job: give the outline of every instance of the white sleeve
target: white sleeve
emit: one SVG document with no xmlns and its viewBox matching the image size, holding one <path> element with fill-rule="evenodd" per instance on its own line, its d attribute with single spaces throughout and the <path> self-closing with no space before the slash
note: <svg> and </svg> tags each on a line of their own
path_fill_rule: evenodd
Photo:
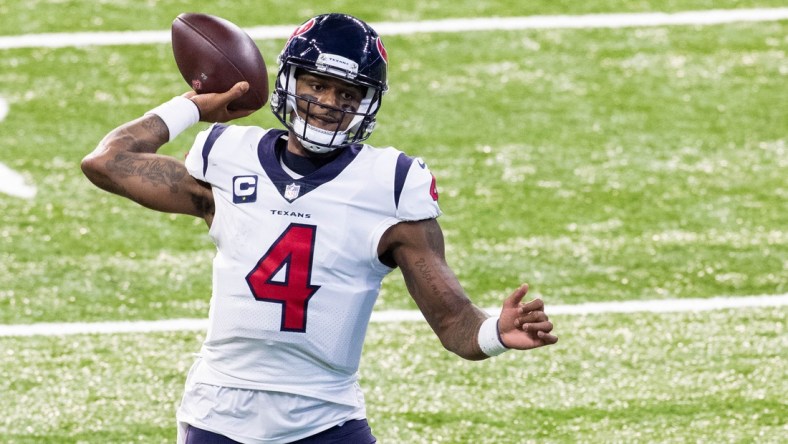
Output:
<svg viewBox="0 0 788 444">
<path fill-rule="evenodd" d="M 198 133 L 192 146 L 187 154 L 185 165 L 190 175 L 197 179 L 205 182 L 209 182 L 206 178 L 209 163 L 209 155 L 217 138 L 222 134 L 227 127 L 220 124 L 214 124 L 207 129 Z"/>
<path fill-rule="evenodd" d="M 395 179 L 395 188 L 396 216 L 399 220 L 408 221 L 422 220 L 440 217 L 442 213 L 438 204 L 438 192 L 435 178 L 423 160 L 419 158 L 412 159 L 403 155 L 407 160 L 400 156 L 399 164 L 404 164 L 410 161 L 409 167 L 405 169 L 403 165 L 399 165 L 397 175 L 402 175 L 402 170 L 406 172 L 404 179 Z M 401 189 L 398 183 L 402 182 Z"/>
</svg>

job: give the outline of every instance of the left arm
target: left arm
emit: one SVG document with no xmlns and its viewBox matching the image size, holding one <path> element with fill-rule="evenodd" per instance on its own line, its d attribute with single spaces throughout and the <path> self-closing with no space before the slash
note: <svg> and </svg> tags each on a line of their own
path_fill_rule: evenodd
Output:
<svg viewBox="0 0 788 444">
<path fill-rule="evenodd" d="M 401 269 L 409 292 L 445 348 L 466 359 L 481 360 L 489 357 L 479 348 L 478 335 L 480 326 L 489 316 L 471 302 L 455 275 L 446 262 L 443 234 L 436 219 L 414 222 L 402 222 L 391 227 L 382 238 L 379 249 L 381 256 L 390 257 Z M 504 346 L 516 349 L 529 349 L 551 344 L 557 342 L 557 338 L 549 333 L 553 327 L 544 312 L 543 303 L 538 299 L 525 304 L 520 303 L 527 291 L 527 286 L 523 285 L 505 300 L 498 327 Z"/>
</svg>

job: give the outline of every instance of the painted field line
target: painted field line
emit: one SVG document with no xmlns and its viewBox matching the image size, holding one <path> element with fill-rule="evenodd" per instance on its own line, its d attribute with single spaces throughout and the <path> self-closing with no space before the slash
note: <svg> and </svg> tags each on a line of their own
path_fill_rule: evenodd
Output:
<svg viewBox="0 0 788 444">
<path fill-rule="evenodd" d="M 22 198 L 29 199 L 33 198 L 36 194 L 37 190 L 35 186 L 26 185 L 24 177 L 1 162 L 0 163 L 0 193 L 3 193 Z M 4 98 L 0 97 L 0 123 L 4 120 L 9 111 L 9 107 L 7 102 Z"/>
<path fill-rule="evenodd" d="M 680 299 L 587 303 L 572 305 L 555 305 L 546 307 L 548 315 L 579 315 L 617 313 L 633 313 L 644 312 L 651 313 L 688 312 L 738 308 L 771 307 L 782 307 L 788 305 L 788 294 L 781 295 L 769 295 L 734 297 L 716 297 L 704 299 Z M 207 319 L 173 319 L 169 320 L 147 321 L 48 323 L 9 325 L 0 325 L 0 337 L 37 336 L 57 336 L 79 334 L 143 333 L 173 331 L 206 331 L 208 323 Z M 418 310 L 389 310 L 387 311 L 373 312 L 371 322 L 380 323 L 422 321 L 423 315 Z M 501 308 L 492 307 L 485 309 L 490 313 L 497 313 Z"/>
<path fill-rule="evenodd" d="M 32 199 L 37 193 L 37 188 L 26 183 L 25 179 L 22 175 L 0 162 L 0 193 L 2 193 L 25 199 Z"/>
<path fill-rule="evenodd" d="M 490 31 L 507 30 L 586 28 L 612 28 L 689 25 L 711 25 L 738 22 L 778 21 L 788 19 L 788 8 L 758 8 L 748 9 L 687 11 L 672 13 L 621 13 L 574 15 L 543 15 L 535 16 L 431 20 L 415 22 L 379 22 L 370 24 L 382 35 L 396 35 L 420 33 Z M 0 37 L 0 49 L 48 47 L 69 47 L 119 45 L 154 44 L 170 43 L 170 30 L 146 31 L 91 32 L 32 34 Z M 251 37 L 258 40 L 288 38 L 297 24 L 287 25 L 250 27 L 244 28 Z"/>
</svg>

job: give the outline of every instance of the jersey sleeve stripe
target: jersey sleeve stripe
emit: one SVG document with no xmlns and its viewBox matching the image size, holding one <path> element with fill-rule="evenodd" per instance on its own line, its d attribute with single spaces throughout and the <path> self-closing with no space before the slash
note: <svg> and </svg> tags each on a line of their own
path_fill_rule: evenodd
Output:
<svg viewBox="0 0 788 444">
<path fill-rule="evenodd" d="M 406 177 L 414 159 L 403 153 L 400 153 L 395 167 L 394 188 L 394 194 L 395 208 L 398 208 L 400 197 L 404 187 Z"/>
<path fill-rule="evenodd" d="M 211 151 L 216 141 L 228 127 L 225 125 L 215 124 L 211 129 L 209 134 L 203 147 L 202 153 L 203 165 L 203 176 L 204 178 L 207 171 L 208 165 L 208 158 Z"/>
</svg>

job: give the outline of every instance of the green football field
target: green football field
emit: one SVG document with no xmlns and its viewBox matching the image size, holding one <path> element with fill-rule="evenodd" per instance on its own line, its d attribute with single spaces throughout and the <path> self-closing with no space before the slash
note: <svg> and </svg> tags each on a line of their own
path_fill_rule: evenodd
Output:
<svg viewBox="0 0 788 444">
<path fill-rule="evenodd" d="M 550 307 L 595 302 L 665 301 L 763 296 L 784 297 L 788 291 L 788 19 L 703 25 L 533 29 L 384 35 L 390 60 L 389 85 L 371 145 L 391 145 L 424 159 L 437 176 L 448 259 L 472 299 L 483 308 L 495 306 L 523 281 Z M 303 2 L 286 7 L 262 1 L 12 1 L 0 3 L 0 163 L 21 174 L 38 192 L 32 200 L 0 193 L 0 326 L 55 322 L 148 321 L 207 317 L 213 249 L 202 220 L 153 212 L 94 188 L 82 175 L 78 163 L 110 129 L 187 90 L 166 43 L 6 48 L 2 39 L 25 34 L 156 30 L 167 31 L 174 16 L 185 11 L 219 14 L 244 26 L 296 25 L 312 15 L 331 10 L 353 13 L 371 22 L 607 13 L 638 13 L 785 7 L 784 1 L 519 1 L 513 0 L 364 2 L 357 0 Z M 788 307 L 779 305 L 702 311 L 565 314 L 551 316 L 560 343 L 546 349 L 504 355 L 481 363 L 466 362 L 445 351 L 425 322 L 372 323 L 360 367 L 371 426 L 381 443 L 658 442 L 783 442 L 788 434 Z M 174 416 L 186 374 L 203 334 L 202 330 L 140 333 L 0 336 L 0 443 L 174 443 Z M 375 313 L 415 309 L 397 270 L 385 282 Z M 284 39 L 258 40 L 271 77 Z M 164 153 L 182 158 L 201 123 L 164 148 Z M 266 107 L 239 123 L 279 126 Z"/>
</svg>

